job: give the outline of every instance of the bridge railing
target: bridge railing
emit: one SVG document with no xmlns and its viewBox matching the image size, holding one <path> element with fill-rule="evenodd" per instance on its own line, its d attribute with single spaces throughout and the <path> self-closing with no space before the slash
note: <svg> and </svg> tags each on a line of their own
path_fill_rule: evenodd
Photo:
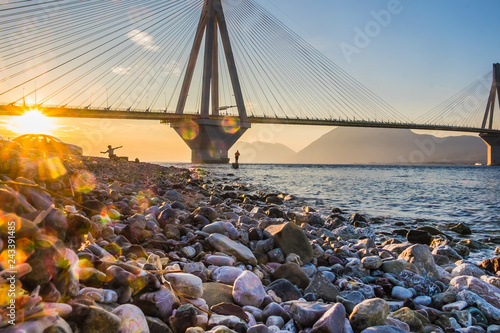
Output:
<svg viewBox="0 0 500 333">
<path fill-rule="evenodd" d="M 267 124 L 276 123 L 302 125 L 346 126 L 365 127 L 417 129 L 472 132 L 477 133 L 499 133 L 500 131 L 495 129 L 489 130 L 478 127 L 464 125 L 464 126 L 441 124 L 417 123 L 398 121 L 374 120 L 352 119 L 345 119 L 309 117 L 304 118 L 274 117 L 249 115 L 248 120 L 251 123 L 258 123 Z M 153 110 L 133 110 L 130 108 L 107 108 L 89 107 L 85 108 L 77 107 L 45 104 L 41 105 L 31 104 L 9 103 L 11 104 L 0 104 L 0 114 L 13 116 L 22 114 L 25 109 L 29 109 L 38 108 L 43 111 L 49 109 L 57 111 L 55 116 L 63 116 L 60 111 L 67 109 L 72 116 L 78 117 L 78 113 L 81 112 L 83 117 L 106 118 L 106 114 L 113 112 L 120 112 L 122 115 L 116 115 L 111 118 L 119 118 L 159 120 L 164 123 L 169 123 L 175 121 L 179 121 L 180 118 L 196 120 L 199 116 L 199 112 L 185 112 L 181 115 L 177 114 L 173 111 L 157 109 Z M 220 114 L 222 115 L 212 117 L 222 120 L 227 117 L 232 119 L 238 116 Z M 91 115 L 84 115 L 85 111 L 91 111 Z M 147 112 L 150 116 L 144 117 Z M 130 115 L 125 115 L 122 113 L 130 113 Z"/>
</svg>

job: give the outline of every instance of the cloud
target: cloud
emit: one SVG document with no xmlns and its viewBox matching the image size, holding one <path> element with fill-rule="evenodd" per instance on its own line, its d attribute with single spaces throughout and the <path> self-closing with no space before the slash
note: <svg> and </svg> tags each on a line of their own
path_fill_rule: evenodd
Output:
<svg viewBox="0 0 500 333">
<path fill-rule="evenodd" d="M 128 75 L 132 68 L 131 66 L 127 67 L 115 66 L 117 67 L 113 67 L 111 70 L 113 73 L 121 75 Z"/>
<path fill-rule="evenodd" d="M 132 41 L 138 45 L 139 45 L 148 50 L 155 51 L 156 51 L 160 48 L 154 43 L 154 39 L 152 36 L 145 32 L 141 31 L 137 29 L 133 29 L 133 30 L 127 33 L 127 37 L 131 39 Z"/>
</svg>

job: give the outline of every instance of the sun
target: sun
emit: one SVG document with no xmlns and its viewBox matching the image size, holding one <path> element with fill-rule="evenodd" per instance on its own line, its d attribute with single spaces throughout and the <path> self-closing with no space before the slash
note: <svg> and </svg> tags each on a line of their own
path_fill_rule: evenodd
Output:
<svg viewBox="0 0 500 333">
<path fill-rule="evenodd" d="M 25 112 L 22 116 L 15 116 L 10 125 L 10 130 L 19 134 L 52 134 L 52 130 L 56 128 L 53 119 L 45 116 L 40 111 L 35 109 L 32 109 Z"/>
</svg>

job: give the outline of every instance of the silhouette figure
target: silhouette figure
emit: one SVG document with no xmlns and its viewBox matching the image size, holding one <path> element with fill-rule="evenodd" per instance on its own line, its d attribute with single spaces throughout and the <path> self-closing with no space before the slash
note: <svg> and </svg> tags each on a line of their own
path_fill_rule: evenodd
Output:
<svg viewBox="0 0 500 333">
<path fill-rule="evenodd" d="M 113 149 L 111 145 L 108 145 L 108 150 L 100 153 L 104 154 L 108 153 L 108 157 L 111 159 L 116 159 L 117 157 L 117 155 L 113 152 L 117 149 L 122 148 L 122 146 L 116 147 L 114 148 Z"/>
</svg>

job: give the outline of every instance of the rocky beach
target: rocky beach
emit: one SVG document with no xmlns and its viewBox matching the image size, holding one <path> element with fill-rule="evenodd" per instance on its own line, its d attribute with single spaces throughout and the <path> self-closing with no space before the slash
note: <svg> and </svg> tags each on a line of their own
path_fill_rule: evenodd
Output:
<svg viewBox="0 0 500 333">
<path fill-rule="evenodd" d="M 394 230 L 380 230 L 379 221 L 333 206 L 327 211 L 304 205 L 293 194 L 265 191 L 240 182 L 233 175 L 215 176 L 198 169 L 188 169 L 87 157 L 64 160 L 54 157 L 40 157 L 5 145 L 1 147 L 0 222 L 0 308 L 2 332 L 165 332 L 184 333 L 211 332 L 266 333 L 289 332 L 376 333 L 423 332 L 500 332 L 500 258 L 485 258 L 479 263 L 468 259 L 471 252 L 480 250 L 484 245 L 466 237 L 472 230 L 462 222 L 434 227 L 394 226 Z"/>
</svg>

